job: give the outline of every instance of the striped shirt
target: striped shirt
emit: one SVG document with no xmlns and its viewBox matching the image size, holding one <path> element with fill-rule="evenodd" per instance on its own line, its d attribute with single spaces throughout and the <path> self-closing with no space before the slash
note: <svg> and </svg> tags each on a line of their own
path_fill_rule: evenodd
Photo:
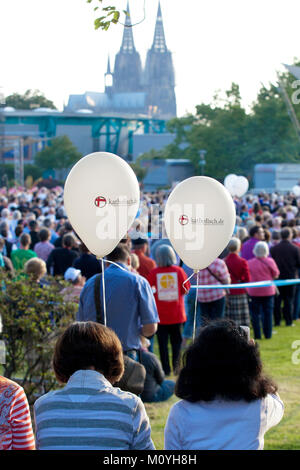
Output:
<svg viewBox="0 0 300 470">
<path fill-rule="evenodd" d="M 122 391 L 118 388 L 114 388 L 101 373 L 93 370 L 78 370 L 71 377 L 63 389 L 50 392 L 40 398 L 35 402 L 34 407 L 36 430 L 36 444 L 38 449 L 43 450 L 155 450 L 151 437 L 151 430 L 148 417 L 141 399 L 131 393 Z"/>
<path fill-rule="evenodd" d="M 16 383 L 4 377 L 0 376 L 0 450 L 35 450 L 35 445 L 29 407 L 23 388 Z"/>
</svg>

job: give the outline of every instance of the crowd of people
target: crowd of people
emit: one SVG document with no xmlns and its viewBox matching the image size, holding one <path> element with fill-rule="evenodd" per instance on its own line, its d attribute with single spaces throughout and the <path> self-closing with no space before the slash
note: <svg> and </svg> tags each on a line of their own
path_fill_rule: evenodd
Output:
<svg viewBox="0 0 300 470">
<path fill-rule="evenodd" d="M 61 276 L 69 285 L 62 289 L 63 298 L 78 303 L 77 317 L 57 342 L 54 353 L 53 368 L 58 381 L 64 387 L 40 397 L 35 404 L 35 439 L 32 431 L 29 410 L 23 390 L 15 383 L 1 376 L 0 389 L 0 448 L 11 449 L 154 449 L 149 421 L 143 403 L 168 400 L 173 394 L 182 399 L 172 407 L 165 429 L 165 449 L 262 449 L 264 432 L 282 420 L 283 404 L 278 395 L 276 385 L 263 374 L 261 362 L 255 340 L 270 339 L 283 319 L 286 327 L 292 327 L 300 316 L 300 286 L 293 285 L 234 288 L 234 284 L 299 278 L 300 267 L 300 201 L 294 195 L 264 194 L 234 198 L 236 209 L 236 224 L 232 238 L 221 255 L 197 275 L 200 285 L 224 285 L 233 287 L 196 289 L 196 275 L 176 254 L 164 232 L 163 217 L 168 191 L 142 192 L 140 207 L 136 220 L 126 236 L 106 258 L 105 273 L 101 272 L 101 263 L 87 248 L 72 228 L 64 208 L 62 187 L 49 189 L 42 187 L 29 190 L 14 188 L 0 197 L 0 267 L 14 276 L 24 272 L 42 286 L 47 282 L 47 276 Z M 115 387 L 131 363 L 142 364 L 146 372 L 141 393 L 137 396 L 125 388 Z M 252 327 L 254 340 L 250 340 L 245 332 L 244 326 Z M 158 343 L 159 359 L 154 352 L 155 337 Z M 96 410 L 100 410 L 101 417 L 97 418 Z"/>
</svg>

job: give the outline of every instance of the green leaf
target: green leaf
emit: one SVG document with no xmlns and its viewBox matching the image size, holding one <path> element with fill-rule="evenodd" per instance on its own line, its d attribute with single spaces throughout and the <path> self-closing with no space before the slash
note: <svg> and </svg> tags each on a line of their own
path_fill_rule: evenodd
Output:
<svg viewBox="0 0 300 470">
<path fill-rule="evenodd" d="M 117 12 L 114 12 L 114 17 L 112 21 L 114 22 L 118 22 L 120 16 L 120 12 L 119 11 L 115 11 Z"/>
</svg>

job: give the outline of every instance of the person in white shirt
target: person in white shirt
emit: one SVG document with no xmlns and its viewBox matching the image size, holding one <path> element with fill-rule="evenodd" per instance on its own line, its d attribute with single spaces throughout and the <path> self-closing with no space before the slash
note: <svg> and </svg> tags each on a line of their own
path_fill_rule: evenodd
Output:
<svg viewBox="0 0 300 470">
<path fill-rule="evenodd" d="M 220 320 L 211 323 L 201 329 L 199 334 L 195 341 L 186 352 L 184 358 L 184 365 L 179 375 L 175 388 L 175 394 L 182 399 L 171 408 L 165 428 L 165 450 L 262 450 L 264 446 L 264 434 L 272 427 L 276 425 L 281 421 L 284 411 L 284 406 L 277 392 L 277 386 L 272 380 L 264 375 L 258 347 L 253 340 L 249 340 L 244 329 L 235 325 L 231 320 Z"/>
</svg>

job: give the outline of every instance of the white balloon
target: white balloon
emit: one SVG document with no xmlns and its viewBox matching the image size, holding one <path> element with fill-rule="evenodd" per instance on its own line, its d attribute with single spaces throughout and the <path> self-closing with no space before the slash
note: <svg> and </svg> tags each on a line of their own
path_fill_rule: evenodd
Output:
<svg viewBox="0 0 300 470">
<path fill-rule="evenodd" d="M 300 186 L 296 185 L 292 188 L 292 191 L 296 197 L 300 196 Z"/>
<path fill-rule="evenodd" d="M 131 167 L 121 158 L 114 154 L 103 152 L 97 152 L 88 155 L 78 161 L 71 170 L 65 183 L 64 192 L 64 206 L 71 224 L 75 231 L 91 252 L 99 257 L 103 257 L 110 253 L 124 236 L 134 220 L 138 211 L 140 202 L 140 193 L 138 181 Z"/>
<path fill-rule="evenodd" d="M 226 176 L 224 180 L 224 185 L 228 190 L 232 196 L 233 194 L 234 196 L 234 187 L 236 179 L 238 178 L 237 175 L 233 174 L 230 174 Z"/>
<path fill-rule="evenodd" d="M 234 194 L 235 195 L 239 197 L 242 197 L 247 191 L 249 187 L 249 183 L 247 179 L 243 176 L 238 176 L 234 182 L 233 188 Z"/>
<path fill-rule="evenodd" d="M 236 215 L 235 206 L 228 190 L 220 183 L 212 178 L 201 176 L 197 176 L 186 179 L 176 186 L 169 196 L 165 209 L 164 220 L 167 234 L 175 250 L 187 266 L 196 270 L 205 268 L 217 258 L 227 245 L 232 236 L 235 224 Z"/>
<path fill-rule="evenodd" d="M 237 177 L 237 175 L 235 174 L 230 174 L 226 176 L 224 180 L 224 185 L 226 188 L 232 184 L 233 184 Z"/>
</svg>

